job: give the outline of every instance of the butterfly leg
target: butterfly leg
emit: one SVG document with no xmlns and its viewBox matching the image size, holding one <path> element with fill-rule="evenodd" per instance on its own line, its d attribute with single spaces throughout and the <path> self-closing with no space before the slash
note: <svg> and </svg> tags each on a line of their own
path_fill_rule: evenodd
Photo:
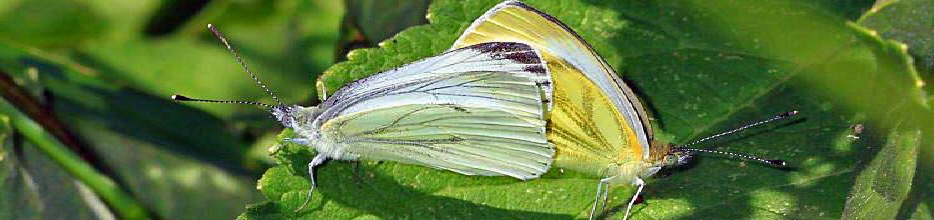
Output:
<svg viewBox="0 0 934 220">
<path fill-rule="evenodd" d="M 311 188 L 308 192 L 305 200 L 303 203 L 296 211 L 303 209 L 310 201 L 312 196 L 313 191 L 316 187 L 316 184 L 314 172 L 314 168 L 328 160 L 327 156 L 323 154 L 319 154 L 312 159 L 312 160 L 308 165 L 308 169 L 309 175 L 311 182 Z"/>
<path fill-rule="evenodd" d="M 362 188 L 362 183 L 363 181 L 361 176 L 360 175 L 359 171 L 360 161 L 354 161 L 353 172 L 354 179 L 356 184 L 357 184 L 358 188 Z"/>
<path fill-rule="evenodd" d="M 609 188 L 609 184 L 607 181 L 605 184 L 605 188 L 603 196 L 603 203 L 601 209 L 601 213 L 605 213 L 606 211 L 606 207 L 608 203 L 608 193 L 610 189 Z M 609 179 L 606 180 L 609 181 Z"/>
<path fill-rule="evenodd" d="M 592 208 L 590 214 L 589 219 L 592 220 L 596 217 L 596 209 L 601 200 L 600 198 L 601 192 L 602 189 L 603 193 L 603 198 L 604 196 L 603 202 L 603 206 L 605 210 L 606 203 L 606 199 L 609 188 L 609 181 L 614 177 L 606 177 L 608 178 L 601 179 L 598 184 L 597 190 Z M 602 209 L 601 212 L 603 211 Z"/>
<path fill-rule="evenodd" d="M 642 189 L 643 189 L 645 184 L 643 180 L 641 178 L 637 179 L 636 178 L 636 183 L 638 186 L 637 192 L 635 194 L 632 198 L 627 207 L 626 213 L 624 217 L 624 220 L 628 219 L 628 217 L 630 214 L 631 209 L 637 199 L 641 193 Z"/>
<path fill-rule="evenodd" d="M 600 193 L 603 186 L 603 182 L 601 180 L 598 184 L 597 190 L 592 208 L 590 212 L 589 219 L 589 220 L 593 220 L 595 216 L 596 208 L 600 200 Z"/>
</svg>

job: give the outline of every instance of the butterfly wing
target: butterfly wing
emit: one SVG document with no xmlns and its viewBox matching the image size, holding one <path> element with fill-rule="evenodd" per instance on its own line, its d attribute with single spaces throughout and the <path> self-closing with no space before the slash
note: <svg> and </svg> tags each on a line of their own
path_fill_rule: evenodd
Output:
<svg viewBox="0 0 934 220">
<path fill-rule="evenodd" d="M 333 145 L 346 153 L 367 159 L 395 161 L 432 167 L 470 175 L 506 175 L 521 179 L 535 178 L 547 171 L 551 164 L 554 152 L 545 135 L 544 109 L 540 86 L 526 77 L 506 72 L 469 72 L 452 75 L 436 76 L 402 83 L 394 91 L 375 95 L 327 110 L 339 113 L 321 125 L 321 134 L 324 139 L 333 141 Z M 509 102 L 510 108 L 495 107 Z M 481 100 L 486 100 L 487 104 L 477 105 Z"/>
<path fill-rule="evenodd" d="M 593 167 L 580 167 L 586 164 L 594 164 L 595 160 L 629 161 L 646 159 L 649 155 L 649 142 L 652 138 L 652 130 L 648 126 L 645 112 L 641 104 L 634 94 L 600 56 L 579 36 L 569 28 L 553 17 L 517 1 L 506 1 L 492 8 L 474 22 L 455 43 L 454 48 L 477 43 L 495 41 L 508 41 L 525 43 L 540 51 L 554 79 L 555 86 L 555 108 L 551 115 L 550 138 L 559 148 L 558 159 L 565 160 L 570 163 L 577 162 L 569 167 L 579 167 L 583 172 Z"/>
<path fill-rule="evenodd" d="M 322 106 L 332 106 L 344 101 L 368 96 L 386 90 L 396 90 L 399 83 L 432 77 L 440 77 L 467 72 L 479 72 L 488 71 L 512 73 L 518 76 L 525 77 L 541 85 L 544 92 L 544 100 L 550 109 L 552 93 L 551 78 L 542 60 L 538 51 L 525 44 L 509 42 L 485 42 L 464 47 L 459 49 L 446 52 L 437 56 L 424 59 L 356 81 L 338 90 L 324 102 Z"/>
</svg>

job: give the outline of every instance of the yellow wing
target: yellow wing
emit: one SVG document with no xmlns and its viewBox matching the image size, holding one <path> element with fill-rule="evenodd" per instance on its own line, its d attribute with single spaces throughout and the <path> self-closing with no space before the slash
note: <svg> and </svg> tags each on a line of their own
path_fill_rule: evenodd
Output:
<svg viewBox="0 0 934 220">
<path fill-rule="evenodd" d="M 614 164 L 632 161 L 642 161 L 643 148 L 639 144 L 634 131 L 626 126 L 625 120 L 618 112 L 609 99 L 582 74 L 556 74 L 552 71 L 555 85 L 554 109 L 551 114 L 547 135 L 549 141 L 555 144 L 557 150 L 554 163 L 557 166 L 595 175 L 602 176 L 610 164 Z"/>
<path fill-rule="evenodd" d="M 492 8 L 474 22 L 455 43 L 453 49 L 479 43 L 499 41 L 525 43 L 541 51 L 542 55 L 552 73 L 555 85 L 554 101 L 555 107 L 551 114 L 548 138 L 556 144 L 557 150 L 555 165 L 599 175 L 608 163 L 620 163 L 648 159 L 652 133 L 641 105 L 632 92 L 601 57 L 579 36 L 555 18 L 517 1 L 506 1 Z"/>
</svg>

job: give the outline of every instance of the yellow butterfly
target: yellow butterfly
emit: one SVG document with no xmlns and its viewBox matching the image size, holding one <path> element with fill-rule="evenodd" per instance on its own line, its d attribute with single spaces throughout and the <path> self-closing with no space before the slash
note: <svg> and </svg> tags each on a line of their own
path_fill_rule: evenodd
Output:
<svg viewBox="0 0 934 220">
<path fill-rule="evenodd" d="M 552 75 L 554 84 L 553 103 L 547 137 L 556 147 L 554 166 L 580 172 L 602 178 L 598 185 L 597 194 L 589 217 L 593 218 L 602 193 L 605 201 L 609 185 L 632 184 L 639 187 L 629 203 L 625 218 L 627 218 L 634 202 L 645 185 L 643 179 L 656 173 L 662 168 L 685 164 L 691 157 L 691 152 L 705 152 L 724 153 L 716 151 L 675 147 L 655 140 L 644 108 L 633 92 L 616 73 L 585 40 L 556 18 L 518 1 L 505 1 L 495 6 L 477 19 L 459 38 L 451 48 L 454 49 L 485 42 L 516 42 L 528 44 L 539 50 Z M 726 154 L 780 166 L 784 162 L 776 160 L 767 160 L 731 153 Z M 793 112 L 715 136 L 719 136 L 792 115 Z"/>
</svg>

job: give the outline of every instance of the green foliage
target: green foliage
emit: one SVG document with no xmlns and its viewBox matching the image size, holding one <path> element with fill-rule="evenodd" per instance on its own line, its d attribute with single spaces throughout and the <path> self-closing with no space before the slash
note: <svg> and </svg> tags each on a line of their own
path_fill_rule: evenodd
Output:
<svg viewBox="0 0 934 220">
<path fill-rule="evenodd" d="M 900 210 L 913 210 L 917 204 L 904 203 L 914 174 L 914 153 L 930 134 L 919 132 L 930 127 L 915 119 L 928 112 L 919 77 L 905 48 L 846 21 L 870 6 L 872 2 L 840 4 L 773 1 L 751 3 L 718 1 L 678 2 L 527 1 L 530 5 L 556 16 L 587 39 L 644 98 L 664 136 L 679 144 L 783 111 L 796 110 L 802 112 L 793 122 L 781 123 L 713 143 L 705 147 L 788 160 L 793 169 L 780 170 L 748 162 L 702 156 L 695 165 L 652 178 L 645 192 L 646 204 L 635 207 L 635 219 L 837 219 L 843 217 L 891 217 Z M 277 152 L 279 165 L 266 172 L 258 187 L 270 201 L 251 206 L 241 219 L 302 218 L 474 218 L 497 219 L 511 218 L 550 219 L 586 218 L 597 179 L 555 169 L 539 180 L 521 181 L 503 177 L 469 177 L 423 167 L 386 162 L 361 162 L 357 180 L 351 163 L 332 162 L 317 170 L 319 185 L 308 207 L 295 213 L 309 187 L 305 165 L 313 154 L 305 147 L 288 145 Z M 429 9 L 429 25 L 413 27 L 380 44 L 381 48 L 353 50 L 346 61 L 329 68 L 317 84 L 332 92 L 345 83 L 446 50 L 463 29 L 498 1 L 435 1 Z M 894 202 L 866 204 L 847 203 L 848 198 L 872 198 L 878 191 L 871 186 L 887 186 L 882 193 L 893 196 Z M 631 189 L 613 190 L 612 218 L 621 218 Z M 895 132 L 892 122 L 907 121 L 907 130 Z M 865 123 L 869 132 L 856 131 L 853 126 Z M 887 117 L 882 113 L 895 110 L 906 114 Z M 896 172 L 896 176 L 877 178 L 880 173 Z"/>
</svg>

